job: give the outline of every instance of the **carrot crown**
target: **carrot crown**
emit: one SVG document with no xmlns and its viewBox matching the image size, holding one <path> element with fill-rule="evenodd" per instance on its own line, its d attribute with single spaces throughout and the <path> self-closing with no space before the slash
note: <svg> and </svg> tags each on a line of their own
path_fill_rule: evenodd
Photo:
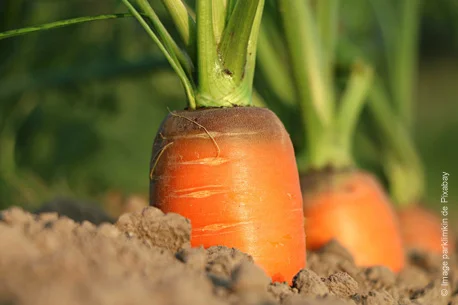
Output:
<svg viewBox="0 0 458 305">
<path fill-rule="evenodd" d="M 181 0 L 161 0 L 171 16 L 179 33 L 186 50 L 181 49 L 168 32 L 147 0 L 122 0 L 153 40 L 159 47 L 181 80 L 186 92 L 189 108 L 246 106 L 251 105 L 252 86 L 255 64 L 257 38 L 264 4 L 264 0 L 197 0 L 195 13 Z"/>
<path fill-rule="evenodd" d="M 334 86 L 335 80 L 333 74 L 339 1 L 333 0 L 325 0 L 315 1 L 316 14 L 314 14 L 310 0 L 278 0 L 276 5 L 270 12 L 279 12 L 279 18 L 283 23 L 283 27 L 276 24 L 276 17 L 264 19 L 261 35 L 259 56 L 261 69 L 267 70 L 267 80 L 280 98 L 286 103 L 297 100 L 301 116 L 302 126 L 306 140 L 306 150 L 297 154 L 298 165 L 301 170 L 320 169 L 325 167 L 342 168 L 351 166 L 353 162 L 351 151 L 352 136 L 372 80 L 372 68 L 360 59 L 355 61 L 348 83 L 343 93 L 339 94 Z M 278 50 L 266 36 L 267 32 L 275 36 L 285 36 L 285 42 L 286 48 Z M 287 80 L 287 85 L 277 87 L 272 76 L 276 74 L 279 79 Z M 279 63 L 284 55 L 291 64 L 289 70 Z M 280 34 L 282 28 L 285 34 Z M 290 70 L 292 75 L 287 75 Z"/>
</svg>

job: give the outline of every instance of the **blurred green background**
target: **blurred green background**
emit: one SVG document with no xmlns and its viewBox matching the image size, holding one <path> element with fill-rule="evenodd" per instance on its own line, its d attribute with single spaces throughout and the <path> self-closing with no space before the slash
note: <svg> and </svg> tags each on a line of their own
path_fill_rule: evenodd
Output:
<svg viewBox="0 0 458 305">
<path fill-rule="evenodd" d="M 12 205 L 19 205 L 32 210 L 47 200 L 60 196 L 102 202 L 113 193 L 147 195 L 149 162 L 152 142 L 158 127 L 169 110 L 185 108 L 185 97 L 180 83 L 158 50 L 133 18 L 100 21 L 43 32 L 0 41 L 0 209 Z M 442 170 L 450 173 L 450 207 L 458 214 L 458 136 L 458 1 L 452 0 L 424 1 L 421 18 L 419 75 L 415 93 L 416 99 L 416 142 L 426 167 L 428 206 L 439 212 Z M 1 0 L 0 5 L 0 32 L 6 30 L 68 18 L 127 11 L 119 1 L 63 0 Z M 342 4 L 340 32 L 366 52 L 377 54 L 382 52 L 380 32 L 376 24 L 375 16 L 367 0 L 344 0 Z M 167 26 L 171 24 L 158 1 L 151 1 Z M 351 55 L 352 51 L 341 44 L 339 50 L 341 59 Z"/>
</svg>

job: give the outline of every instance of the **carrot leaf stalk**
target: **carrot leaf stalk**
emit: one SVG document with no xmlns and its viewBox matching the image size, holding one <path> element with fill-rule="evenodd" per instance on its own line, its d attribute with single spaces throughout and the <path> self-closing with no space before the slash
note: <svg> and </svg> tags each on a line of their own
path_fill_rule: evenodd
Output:
<svg viewBox="0 0 458 305">
<path fill-rule="evenodd" d="M 413 141 L 413 123 L 414 87 L 416 75 L 417 48 L 421 1 L 415 0 L 407 0 L 398 3 L 399 9 L 385 1 L 377 0 L 371 0 L 384 38 L 388 74 L 387 87 L 383 86 L 383 79 L 378 79 L 370 94 L 369 110 L 377 124 L 377 134 L 381 134 L 384 143 L 381 147 L 384 162 L 384 170 L 389 181 L 391 195 L 398 206 L 405 206 L 416 203 L 424 197 L 425 179 L 423 166 Z"/>
<path fill-rule="evenodd" d="M 397 37 L 396 44 L 399 46 L 395 58 L 393 77 L 392 76 L 394 94 L 398 107 L 398 112 L 409 130 L 412 130 L 413 118 L 413 92 L 416 72 L 417 50 L 419 19 L 419 15 L 421 1 L 415 0 L 401 1 L 401 22 L 399 35 Z"/>
<path fill-rule="evenodd" d="M 336 46 L 338 29 L 338 16 L 340 0 L 321 0 L 316 3 L 318 31 L 321 42 L 322 40 L 323 54 L 323 58 L 325 78 L 329 87 L 333 86 L 333 80 L 332 76 L 333 72 L 335 50 Z M 330 94 L 333 93 L 331 89 Z"/>
<path fill-rule="evenodd" d="M 107 14 L 95 16 L 88 16 L 69 19 L 33 26 L 1 32 L 0 35 L 0 40 L 14 37 L 36 32 L 48 30 L 55 29 L 68 26 L 94 21 L 112 19 L 116 19 L 129 17 L 133 17 L 133 15 L 128 13 L 122 13 L 120 14 Z"/>
<path fill-rule="evenodd" d="M 286 51 L 282 44 L 277 44 L 273 42 L 281 41 L 281 35 L 273 22 L 266 13 L 263 19 L 263 25 L 260 30 L 258 44 L 258 52 L 257 57 L 260 64 L 259 68 L 265 76 L 265 83 L 279 98 L 281 103 L 292 105 L 295 103 L 295 89 L 292 83 L 290 72 L 284 62 L 284 55 Z M 279 51 L 280 48 L 282 52 Z"/>
<path fill-rule="evenodd" d="M 397 3 L 399 10 L 387 1 L 371 0 L 375 12 L 380 25 L 384 41 L 390 84 L 390 91 L 394 102 L 395 112 L 399 114 L 409 130 L 412 128 L 413 98 L 413 88 L 416 71 L 415 64 L 417 60 L 417 50 L 418 32 L 421 1 L 417 0 L 408 0 Z"/>
<path fill-rule="evenodd" d="M 293 69 L 297 83 L 306 84 L 310 84 L 307 86 L 301 86 L 299 90 L 300 100 L 310 100 L 311 104 L 307 112 L 315 117 L 314 122 L 317 118 L 322 124 L 326 125 L 330 123 L 330 118 L 333 104 L 328 100 L 326 95 L 329 91 L 324 80 L 323 69 L 323 60 L 320 54 L 320 45 L 314 18 L 311 11 L 309 0 L 303 1 L 285 0 L 287 1 L 279 1 L 281 10 L 283 16 L 286 38 L 290 52 Z"/>
<path fill-rule="evenodd" d="M 177 29 L 183 42 L 186 47 L 191 59 L 195 59 L 196 51 L 196 26 L 195 15 L 190 8 L 186 6 L 182 0 L 162 0 L 163 5 L 164 5 L 172 18 Z"/>
<path fill-rule="evenodd" d="M 216 42 L 219 43 L 220 41 L 225 28 L 226 22 L 226 0 L 213 0 L 212 18 L 213 22 L 213 30 Z"/>
<path fill-rule="evenodd" d="M 384 144 L 381 146 L 382 156 L 384 163 L 384 170 L 390 183 L 390 193 L 396 203 L 401 206 L 411 204 L 420 200 L 424 191 L 425 181 L 423 165 L 417 152 L 412 138 L 403 122 L 395 111 L 391 104 L 389 95 L 387 91 L 383 86 L 378 78 L 371 90 L 368 105 L 368 109 L 375 124 L 379 142 Z"/>
<path fill-rule="evenodd" d="M 334 87 L 333 67 L 337 22 L 338 1 L 320 1 L 317 5 L 317 21 L 312 11 L 310 1 L 278 0 L 294 76 L 294 82 L 297 92 L 302 115 L 302 120 L 307 140 L 307 155 L 298 155 L 298 165 L 301 170 L 313 169 L 317 170 L 330 166 L 334 168 L 344 168 L 354 165 L 351 156 L 351 138 L 369 90 L 372 78 L 372 68 L 360 60 L 356 61 L 348 84 L 342 96 L 339 97 Z"/>
<path fill-rule="evenodd" d="M 216 39 L 214 33 L 213 23 L 212 0 L 201 0 L 197 2 L 197 30 L 198 56 L 197 60 L 199 83 L 199 97 L 201 101 L 206 99 L 211 100 L 215 94 L 211 91 L 213 89 L 217 90 L 216 85 L 212 82 L 215 81 L 214 72 L 216 70 L 222 70 L 219 64 Z"/>
<path fill-rule="evenodd" d="M 153 9 L 150 5 L 147 0 L 137 0 L 139 6 L 143 11 L 146 18 L 150 21 L 157 33 L 162 42 L 172 56 L 176 57 L 184 70 L 185 70 L 187 74 L 191 74 L 191 64 L 187 56 L 178 46 L 165 27 L 161 22 L 159 18 Z"/>
<path fill-rule="evenodd" d="M 244 79 L 245 68 L 248 58 L 248 48 L 253 25 L 259 6 L 260 0 L 255 1 L 238 1 L 235 7 L 226 29 L 224 31 L 220 46 L 220 53 L 222 60 L 225 69 L 229 70 L 233 77 L 236 83 L 240 82 Z M 246 21 L 246 26 L 239 27 L 242 21 Z"/>
<path fill-rule="evenodd" d="M 155 43 L 156 43 L 172 67 L 179 77 L 182 82 L 185 89 L 188 100 L 189 107 L 194 110 L 196 106 L 195 98 L 194 87 L 177 58 L 173 51 L 163 43 L 148 24 L 143 17 L 131 3 L 127 0 L 122 0 L 123 2 L 128 8 Z M 164 33 L 161 37 L 167 37 Z"/>
<path fill-rule="evenodd" d="M 372 80 L 373 72 L 372 67 L 362 62 L 356 62 L 353 67 L 348 84 L 342 96 L 339 111 L 336 115 L 336 125 L 338 132 L 340 147 L 343 148 L 342 152 L 349 155 L 344 156 L 344 162 L 348 164 L 352 163 L 351 152 L 352 135 L 354 135 L 359 116 L 365 103 L 369 91 L 372 84 Z"/>
</svg>

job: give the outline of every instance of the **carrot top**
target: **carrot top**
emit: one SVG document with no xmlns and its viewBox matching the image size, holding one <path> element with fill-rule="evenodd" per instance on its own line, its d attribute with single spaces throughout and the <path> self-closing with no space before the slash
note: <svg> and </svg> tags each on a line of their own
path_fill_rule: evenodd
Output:
<svg viewBox="0 0 458 305">
<path fill-rule="evenodd" d="M 382 35 L 385 54 L 384 62 L 387 73 L 378 77 L 370 93 L 368 108 L 373 125 L 371 137 L 374 141 L 381 156 L 384 172 L 388 179 L 390 192 L 396 204 L 403 206 L 413 204 L 423 199 L 425 184 L 425 177 L 423 165 L 416 149 L 413 138 L 414 96 L 414 88 L 416 79 L 418 48 L 418 35 L 421 7 L 421 1 L 402 1 L 398 3 L 393 3 L 380 0 L 371 0 Z"/>
<path fill-rule="evenodd" d="M 168 32 L 147 0 L 122 0 L 164 54 L 182 82 L 188 98 L 188 108 L 247 106 L 251 105 L 252 85 L 254 73 L 257 38 L 264 4 L 264 0 L 197 0 L 196 14 L 181 0 L 162 0 L 165 7 L 170 14 L 179 33 L 186 50 L 182 50 Z"/>
<path fill-rule="evenodd" d="M 299 1 L 295 0 L 278 0 L 276 5 L 272 5 L 266 12 L 261 33 L 259 58 L 261 67 L 268 76 L 276 75 L 289 85 L 283 86 L 276 86 L 274 77 L 266 77 L 267 81 L 276 94 L 285 104 L 290 104 L 294 100 L 298 100 L 298 109 L 301 116 L 302 127 L 305 137 L 306 149 L 298 152 L 297 157 L 300 170 L 321 169 L 326 167 L 343 168 L 353 165 L 352 151 L 352 137 L 372 81 L 372 68 L 360 59 L 356 59 L 345 90 L 341 93 L 335 88 L 334 69 L 334 62 L 337 28 L 339 1 L 331 0 L 324 0 L 316 1 L 313 8 L 310 0 Z M 264 38 L 267 32 L 271 35 L 285 37 L 285 48 L 281 49 L 273 45 L 271 40 Z M 291 67 L 286 68 L 279 64 L 285 56 Z M 293 94 L 289 93 L 285 88 L 293 88 Z M 282 26 L 279 25 L 278 19 L 282 20 Z"/>
</svg>

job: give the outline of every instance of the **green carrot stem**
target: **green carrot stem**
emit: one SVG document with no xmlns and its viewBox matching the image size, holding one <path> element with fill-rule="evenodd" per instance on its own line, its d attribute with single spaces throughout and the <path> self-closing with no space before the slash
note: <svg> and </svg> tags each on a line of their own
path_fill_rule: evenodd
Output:
<svg viewBox="0 0 458 305">
<path fill-rule="evenodd" d="M 213 31 L 215 36 L 215 40 L 217 44 L 220 42 L 226 23 L 226 0 L 213 0 L 212 15 L 213 19 Z"/>
<path fill-rule="evenodd" d="M 277 49 L 283 47 L 280 45 L 275 45 L 274 42 L 280 40 L 280 35 L 277 29 L 274 25 L 267 25 L 266 19 L 264 19 L 259 35 L 258 47 L 258 59 L 260 69 L 266 81 L 266 85 L 278 96 L 280 101 L 289 105 L 293 105 L 295 101 L 295 91 L 290 73 L 285 64 L 285 59 Z"/>
<path fill-rule="evenodd" d="M 348 84 L 341 99 L 339 110 L 336 119 L 336 125 L 340 146 L 343 152 L 347 154 L 346 163 L 353 163 L 351 156 L 352 142 L 359 116 L 362 110 L 372 83 L 373 70 L 370 66 L 362 62 L 356 62 L 353 67 Z"/>
<path fill-rule="evenodd" d="M 213 21 L 212 0 L 198 0 L 196 14 L 197 12 L 197 52 L 198 81 L 199 95 L 202 97 L 201 100 L 213 101 L 220 92 L 213 93 L 220 89 L 215 83 L 217 78 L 219 78 L 218 71 L 222 70 L 219 61 L 217 51 L 217 45 L 214 33 Z M 198 105 L 207 106 L 202 102 L 198 101 Z"/>
<path fill-rule="evenodd" d="M 255 66 L 256 47 L 264 0 L 238 1 L 224 30 L 219 44 L 216 43 L 213 22 L 213 11 L 215 3 L 211 0 L 198 0 L 197 5 L 198 64 L 199 84 L 199 93 L 197 101 L 198 107 L 222 107 L 245 106 L 251 105 L 252 84 Z"/>
<path fill-rule="evenodd" d="M 316 27 L 316 23 L 311 12 L 309 0 L 300 1 L 292 0 L 279 0 L 280 10 L 282 17 L 294 73 L 299 88 L 300 99 L 304 106 L 303 108 L 307 115 L 304 119 L 312 124 L 308 130 L 317 131 L 317 123 L 325 126 L 330 124 L 334 106 L 328 95 L 329 90 L 326 86 L 323 70 L 323 64 L 321 56 L 321 50 Z"/>
<path fill-rule="evenodd" d="M 178 46 L 158 17 L 149 3 L 148 0 L 136 0 L 139 6 L 143 11 L 146 18 L 150 21 L 158 35 L 162 43 L 168 51 L 171 56 L 177 59 L 182 67 L 185 71 L 189 78 L 191 77 L 192 69 L 192 64 L 189 58 Z"/>
<path fill-rule="evenodd" d="M 248 42 L 246 53 L 246 58 L 245 75 L 243 79 L 244 84 L 247 88 L 247 93 L 251 96 L 253 89 L 252 90 L 257 55 L 259 35 L 264 8 L 265 0 L 259 0 L 255 15 L 252 24 L 251 31 Z"/>
<path fill-rule="evenodd" d="M 424 172 L 420 158 L 416 150 L 412 139 L 405 125 L 390 105 L 390 101 L 387 93 L 378 78 L 371 89 L 368 107 L 377 128 L 376 134 L 380 137 L 381 143 L 385 143 L 383 149 L 385 168 L 386 173 L 390 181 L 392 195 L 396 203 L 400 205 L 405 205 L 413 203 L 418 200 L 423 196 L 424 188 Z M 404 188 L 408 180 L 409 186 Z"/>
<path fill-rule="evenodd" d="M 252 29 L 257 14 L 264 1 L 258 0 L 251 0 L 249 1 L 238 1 L 235 6 L 234 10 L 224 31 L 219 47 L 219 52 L 224 70 L 229 73 L 236 84 L 240 84 L 245 76 L 246 70 L 245 70 L 248 58 L 248 49 L 250 41 L 250 38 L 253 34 Z M 257 39 L 257 33 L 255 33 L 256 37 Z"/>
<path fill-rule="evenodd" d="M 405 0 L 400 2 L 401 10 L 400 25 L 396 37 L 396 47 L 394 55 L 392 82 L 393 93 L 397 108 L 396 112 L 400 114 L 400 118 L 403 120 L 409 131 L 412 130 L 413 118 L 413 94 L 416 72 L 418 35 L 420 8 L 421 0 Z"/>
<path fill-rule="evenodd" d="M 226 18 L 226 24 L 228 23 L 231 17 L 237 2 L 239 2 L 239 0 L 226 0 L 226 11 L 227 9 Z"/>
<path fill-rule="evenodd" d="M 412 160 L 408 163 L 399 159 L 391 151 L 386 151 L 383 157 L 384 163 L 384 169 L 389 181 L 389 191 L 396 205 L 400 207 L 404 207 L 417 204 L 423 199 L 424 187 L 424 180 L 423 171 L 418 165 L 414 164 Z"/>
<path fill-rule="evenodd" d="M 196 24 L 195 17 L 190 10 L 185 4 L 182 0 L 161 0 L 172 18 L 180 36 L 186 47 L 191 58 L 191 59 L 195 60 L 196 52 Z"/>
<path fill-rule="evenodd" d="M 412 139 L 413 115 L 413 92 L 416 74 L 418 34 L 421 0 L 407 0 L 397 3 L 400 8 L 396 11 L 394 6 L 387 1 L 372 0 L 383 35 L 388 66 L 388 73 L 390 88 L 390 98 L 379 80 L 371 95 L 370 108 L 377 123 L 383 140 L 386 144 L 382 148 L 385 171 L 390 183 L 390 191 L 395 202 L 402 206 L 416 203 L 424 195 L 425 179 L 423 166 Z"/>
<path fill-rule="evenodd" d="M 145 30 L 150 37 L 158 46 L 170 64 L 181 80 L 186 92 L 188 98 L 188 102 L 189 108 L 194 109 L 196 108 L 195 93 L 195 89 L 191 81 L 186 74 L 180 63 L 174 54 L 169 52 L 168 48 L 164 45 L 151 28 L 143 18 L 142 16 L 128 0 L 121 0 L 127 7 Z"/>
<path fill-rule="evenodd" d="M 388 68 L 388 73 L 391 74 L 393 73 L 392 69 L 394 65 L 395 59 L 395 41 L 391 38 L 395 37 L 399 27 L 399 22 L 396 16 L 397 13 L 392 1 L 378 0 L 369 0 L 372 6 L 379 24 L 383 41 L 384 48 L 385 52 L 385 57 Z"/>
<path fill-rule="evenodd" d="M 301 155 L 298 159 L 307 165 L 299 164 L 300 168 L 319 169 L 327 166 L 344 167 L 349 165 L 348 154 L 341 149 L 336 128 L 335 115 L 335 105 L 332 82 L 326 80 L 322 55 L 323 53 L 316 26 L 316 22 L 312 16 L 310 1 L 278 0 L 282 17 L 295 84 L 299 99 L 299 104 L 301 111 L 303 126 L 306 135 L 307 149 L 306 155 Z"/>
<path fill-rule="evenodd" d="M 317 20 L 319 36 L 322 43 L 323 51 L 323 55 L 324 73 L 328 88 L 332 88 L 333 84 L 333 71 L 338 28 L 338 16 L 340 1 L 338 0 L 321 0 L 316 2 L 317 10 Z M 330 90 L 329 94 L 333 95 L 333 90 Z"/>
<path fill-rule="evenodd" d="M 81 17 L 70 19 L 53 22 L 44 24 L 17 29 L 7 31 L 0 33 L 0 40 L 17 36 L 25 35 L 26 34 L 35 32 L 48 30 L 55 29 L 72 25 L 94 21 L 101 20 L 116 19 L 128 17 L 133 17 L 133 15 L 128 13 L 124 13 L 120 14 L 108 14 L 95 16 L 91 16 Z"/>
</svg>

